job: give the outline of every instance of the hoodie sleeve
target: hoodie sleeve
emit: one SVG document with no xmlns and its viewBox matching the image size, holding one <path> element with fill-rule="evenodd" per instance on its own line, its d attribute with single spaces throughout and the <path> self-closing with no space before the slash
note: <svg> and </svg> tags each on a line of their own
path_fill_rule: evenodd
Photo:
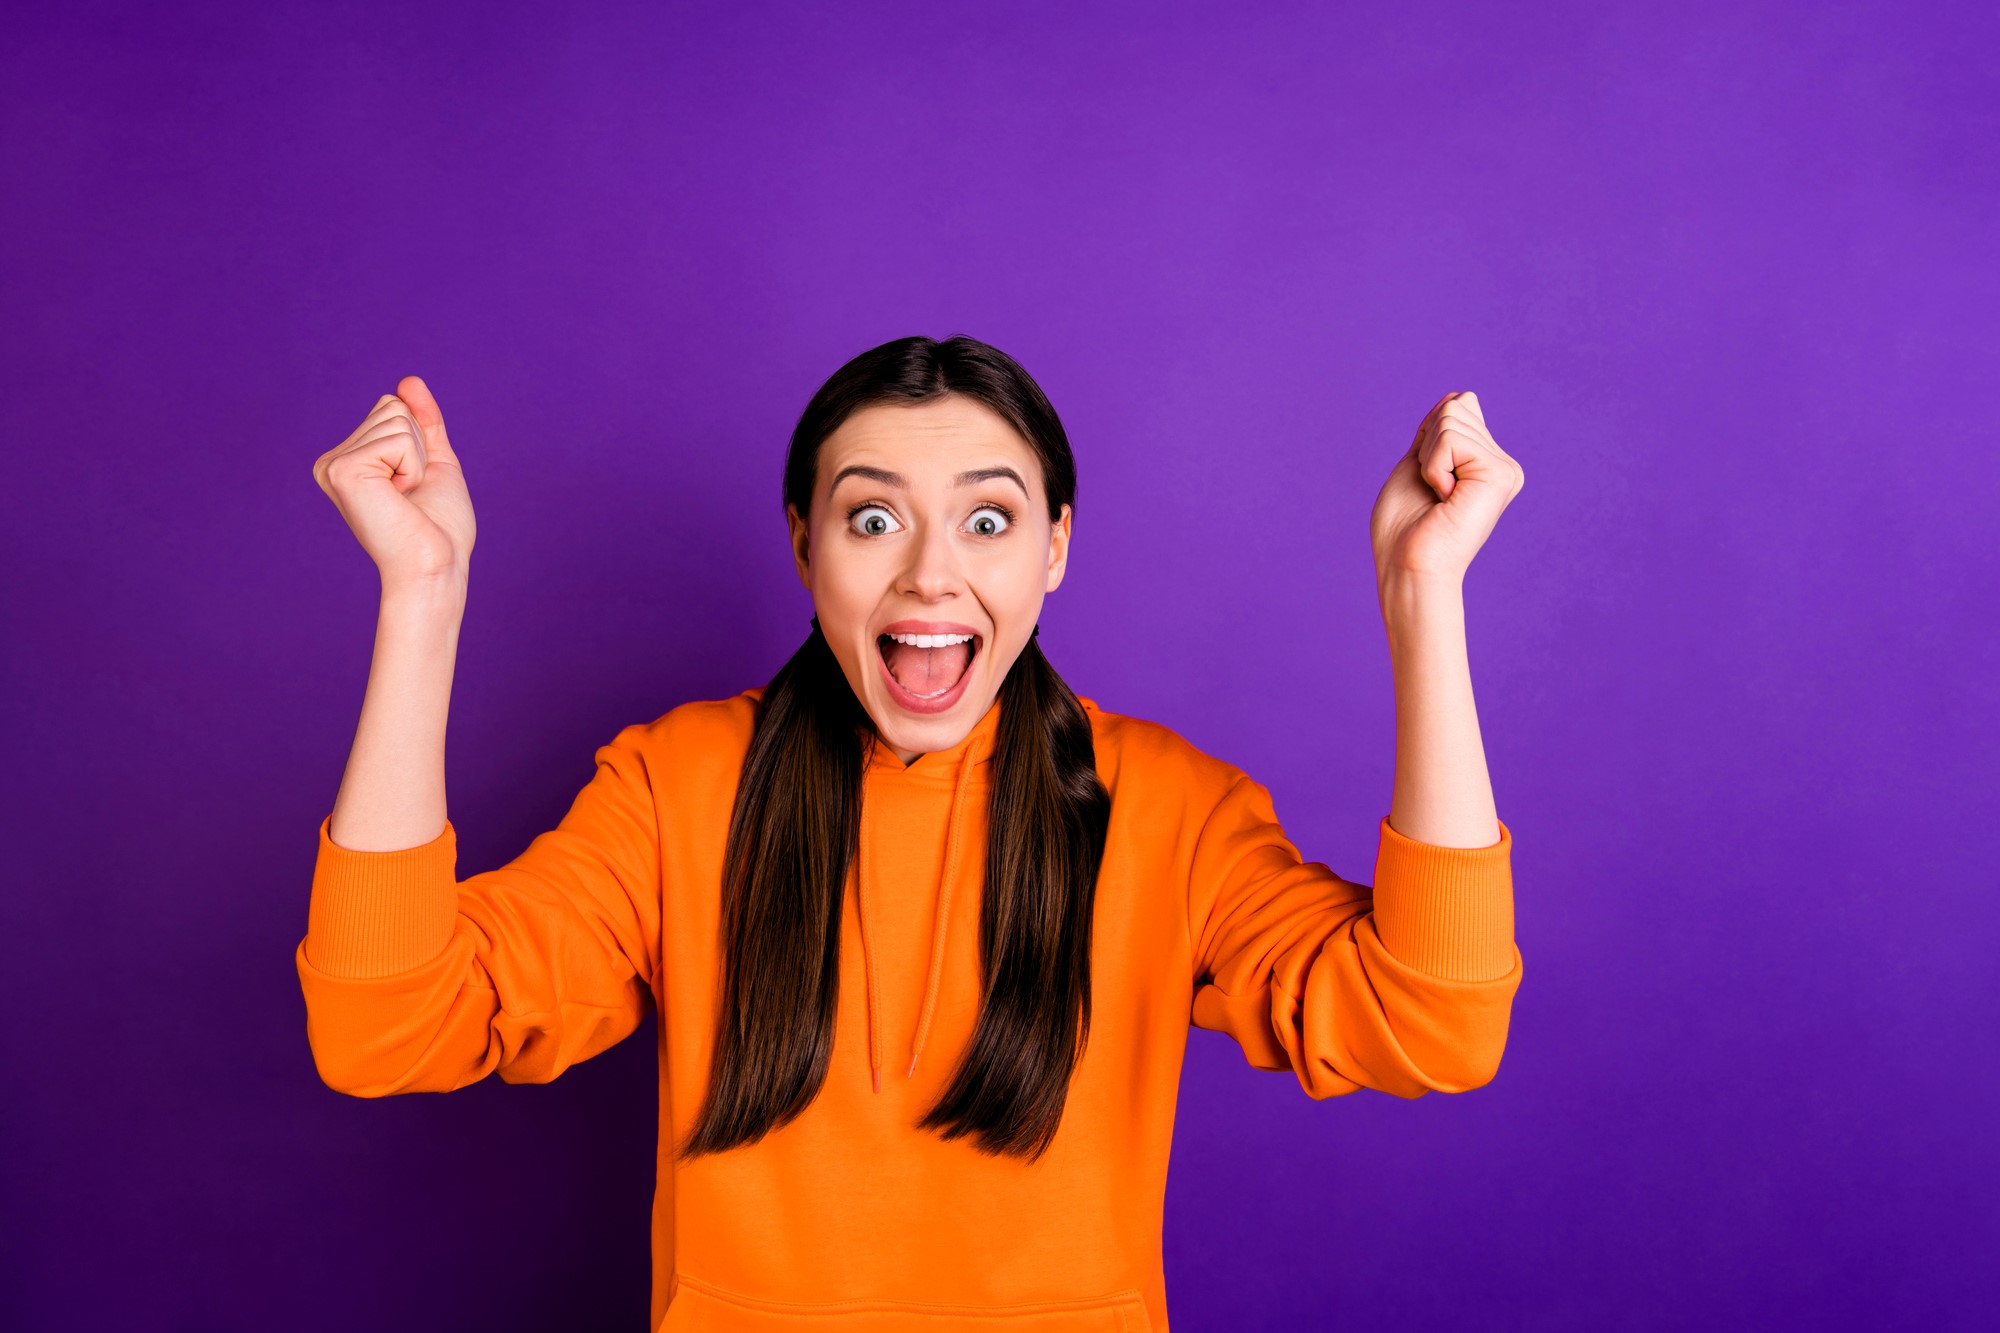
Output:
<svg viewBox="0 0 2000 1333">
<path fill-rule="evenodd" d="M 1188 917 L 1195 972 L 1192 1024 L 1229 1034 L 1257 1069 L 1294 1072 L 1307 1095 L 1318 1100 L 1366 1087 L 1412 1099 L 1428 1091 L 1463 1092 L 1491 1082 L 1500 1061 L 1522 968 L 1513 933 L 1511 834 L 1501 822 L 1499 842 L 1484 848 L 1449 848 L 1408 839 L 1382 818 L 1374 887 L 1343 880 L 1324 864 L 1304 861 L 1281 829 L 1268 790 L 1239 771 L 1200 829 L 1193 853 Z"/>
<path fill-rule="evenodd" d="M 635 1031 L 650 1004 L 659 927 L 661 868 L 658 825 L 640 741 L 643 726 L 635 724 L 596 751 L 596 771 L 554 831 L 542 832 L 514 861 L 457 881 L 455 831 L 450 821 L 432 842 L 402 850 L 367 852 L 340 847 L 330 839 L 330 815 L 321 821 L 306 935 L 295 954 L 315 1066 L 328 1087 L 359 1097 L 455 1090 L 497 1071 L 505 1083 L 547 1083 L 571 1065 L 601 1052 Z"/>
</svg>

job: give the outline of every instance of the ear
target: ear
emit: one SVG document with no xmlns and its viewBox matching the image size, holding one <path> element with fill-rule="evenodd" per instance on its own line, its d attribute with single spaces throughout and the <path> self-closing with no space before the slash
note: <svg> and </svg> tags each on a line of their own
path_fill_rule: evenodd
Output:
<svg viewBox="0 0 2000 1333">
<path fill-rule="evenodd" d="M 810 590 L 809 566 L 810 544 L 810 528 L 806 521 L 799 516 L 795 506 L 787 504 L 786 513 L 791 545 L 797 572 L 802 585 Z"/>
<path fill-rule="evenodd" d="M 1060 517 L 1051 529 L 1050 551 L 1045 592 L 1053 592 L 1060 586 L 1066 569 L 1068 551 L 1072 528 L 1072 508 L 1066 503 L 1062 508 Z"/>
</svg>

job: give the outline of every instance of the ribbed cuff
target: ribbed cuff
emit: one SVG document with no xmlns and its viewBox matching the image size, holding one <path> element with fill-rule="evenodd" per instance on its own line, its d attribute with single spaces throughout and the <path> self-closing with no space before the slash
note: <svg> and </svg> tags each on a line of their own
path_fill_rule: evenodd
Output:
<svg viewBox="0 0 2000 1333">
<path fill-rule="evenodd" d="M 455 831 L 448 819 L 439 836 L 424 845 L 392 851 L 368 852 L 344 848 L 330 840 L 330 814 L 322 820 L 309 906 L 305 953 L 312 966 L 331 976 L 360 979 L 394 975 L 434 959 L 444 950 L 455 929 L 457 912 Z"/>
<path fill-rule="evenodd" d="M 1497 979 L 1513 970 L 1515 953 L 1510 831 L 1498 821 L 1500 839 L 1493 845 L 1477 848 L 1448 847 L 1416 841 L 1398 833 L 1384 816 L 1381 821 L 1374 899 L 1376 928 L 1388 952 L 1412 968 L 1447 979 L 1473 982 Z"/>
</svg>

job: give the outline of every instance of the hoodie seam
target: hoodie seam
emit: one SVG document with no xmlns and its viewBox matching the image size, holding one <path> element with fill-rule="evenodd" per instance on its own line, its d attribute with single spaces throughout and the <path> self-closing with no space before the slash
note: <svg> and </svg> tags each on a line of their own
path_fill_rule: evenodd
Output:
<svg viewBox="0 0 2000 1333">
<path fill-rule="evenodd" d="M 1195 869 L 1194 859 L 1210 825 L 1230 795 L 1248 775 L 1239 771 L 1204 816 L 1190 851 L 1189 887 L 1192 891 Z M 1183 893 L 1181 918 L 1191 966 L 1195 969 L 1193 979 L 1198 985 L 1202 972 L 1192 920 L 1193 912 L 1189 894 Z"/>
</svg>

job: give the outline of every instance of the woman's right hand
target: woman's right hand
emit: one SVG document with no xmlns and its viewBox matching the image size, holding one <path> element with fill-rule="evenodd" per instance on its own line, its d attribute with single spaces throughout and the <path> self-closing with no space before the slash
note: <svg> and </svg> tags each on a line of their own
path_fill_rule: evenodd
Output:
<svg viewBox="0 0 2000 1333">
<path fill-rule="evenodd" d="M 440 410 L 422 378 L 412 375 L 399 380 L 396 394 L 384 395 L 347 439 L 315 460 L 313 475 L 378 568 L 385 589 L 465 579 L 475 536 L 473 511 L 458 459 L 450 446 Z"/>
</svg>

